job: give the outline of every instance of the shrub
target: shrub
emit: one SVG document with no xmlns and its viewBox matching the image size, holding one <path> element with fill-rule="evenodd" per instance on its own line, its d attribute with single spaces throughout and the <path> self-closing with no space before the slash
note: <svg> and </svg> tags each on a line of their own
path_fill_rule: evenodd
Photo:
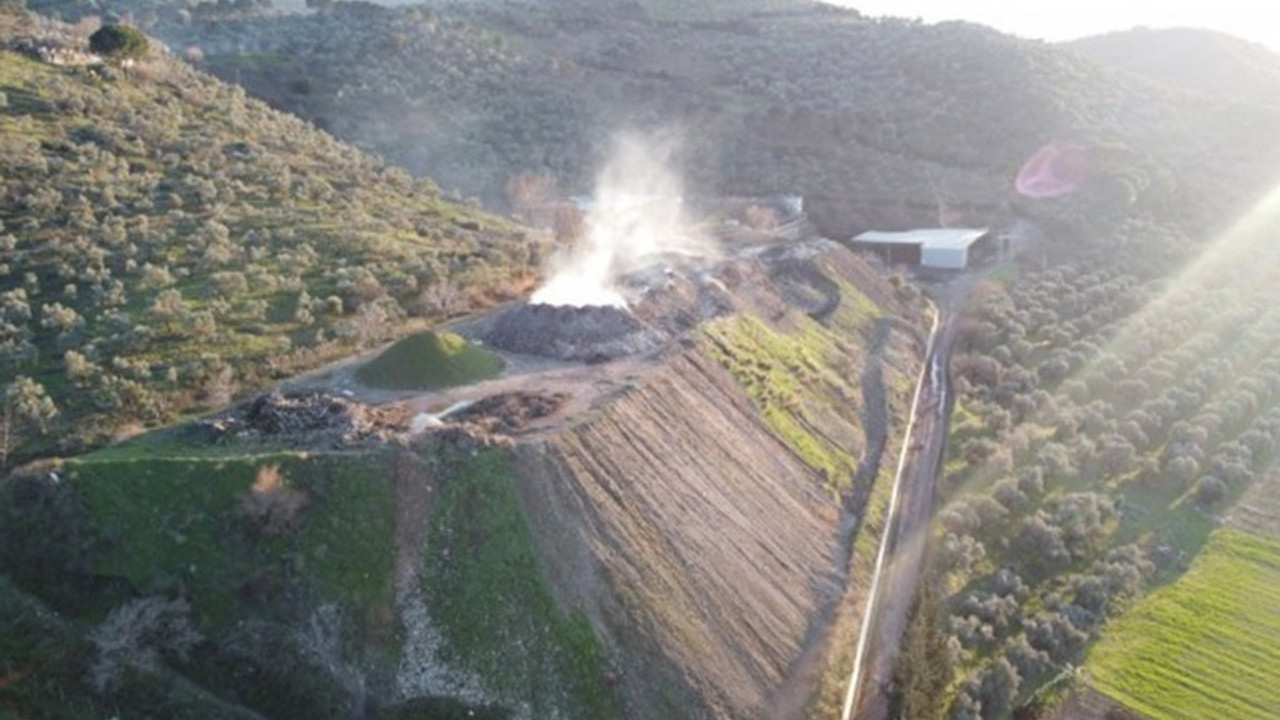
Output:
<svg viewBox="0 0 1280 720">
<path fill-rule="evenodd" d="M 98 656 L 90 668 L 88 678 L 92 686 L 100 692 L 107 692 L 117 687 L 126 669 L 131 668 L 152 671 L 159 669 L 166 659 L 186 660 L 190 652 L 203 638 L 191 625 L 189 618 L 190 608 L 185 599 L 170 600 L 162 597 L 148 597 L 133 600 L 115 609 L 107 619 L 89 635 L 98 650 Z"/>
<path fill-rule="evenodd" d="M 146 55 L 150 47 L 147 37 L 139 30 L 131 26 L 118 24 L 109 24 L 102 27 L 90 36 L 89 41 L 90 50 L 114 62 L 130 61 L 140 59 Z"/>
<path fill-rule="evenodd" d="M 1204 476 L 1198 481 L 1194 493 L 1195 504 L 1202 509 L 1206 509 L 1223 500 L 1227 495 L 1227 485 L 1220 479 L 1213 476 Z"/>
</svg>

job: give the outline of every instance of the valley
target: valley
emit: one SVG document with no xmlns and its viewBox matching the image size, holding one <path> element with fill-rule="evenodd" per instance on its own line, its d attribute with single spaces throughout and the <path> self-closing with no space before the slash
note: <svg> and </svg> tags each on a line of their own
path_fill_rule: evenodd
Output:
<svg viewBox="0 0 1280 720">
<path fill-rule="evenodd" d="M 534 0 L 410 4 L 29 0 L 0 3 L 0 611 L 0 715 L 17 717 L 712 720 L 1170 720 L 1273 716 L 1277 479 L 1276 244 L 1280 60 L 1263 48 L 1205 30 L 1130 30 L 1063 44 L 1026 40 L 967 22 L 920 23 L 804 0 L 713 2 Z M 102 50 L 91 38 L 123 21 L 149 33 L 145 48 Z"/>
</svg>

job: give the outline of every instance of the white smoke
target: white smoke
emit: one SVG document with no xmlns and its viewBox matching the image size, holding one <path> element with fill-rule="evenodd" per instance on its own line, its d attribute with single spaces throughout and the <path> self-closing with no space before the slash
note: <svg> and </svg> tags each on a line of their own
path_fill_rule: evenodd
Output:
<svg viewBox="0 0 1280 720">
<path fill-rule="evenodd" d="M 587 206 L 584 237 L 578 246 L 551 258 L 548 281 L 531 296 L 534 303 L 579 307 L 592 306 L 626 307 L 626 301 L 614 282 L 620 275 L 640 267 L 644 259 L 658 253 L 705 255 L 713 253 L 712 244 L 695 232 L 684 217 L 680 180 L 670 169 L 677 142 L 670 136 L 646 136 L 626 132 L 615 137 L 610 158 L 596 179 L 595 195 Z"/>
</svg>

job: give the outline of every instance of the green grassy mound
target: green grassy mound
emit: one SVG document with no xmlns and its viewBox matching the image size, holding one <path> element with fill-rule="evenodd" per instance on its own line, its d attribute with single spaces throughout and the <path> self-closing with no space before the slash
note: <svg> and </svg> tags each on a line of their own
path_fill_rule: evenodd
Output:
<svg viewBox="0 0 1280 720">
<path fill-rule="evenodd" d="M 429 390 L 461 385 L 495 377 L 501 373 L 505 363 L 499 356 L 468 342 L 460 336 L 452 333 L 427 332 L 406 338 L 394 344 L 376 358 L 358 369 L 355 376 L 361 383 L 374 388 L 398 390 Z"/>
<path fill-rule="evenodd" d="M 1234 718 L 1240 720 L 1273 718 L 1280 707 L 1280 687 L 1276 682 L 1275 668 L 1280 665 L 1280 542 L 1227 528 L 1214 534 L 1203 554 L 1181 580 L 1152 594 L 1115 623 L 1093 651 L 1088 664 L 1100 691 L 1155 720 L 1197 720 L 1201 718 Z"/>
</svg>

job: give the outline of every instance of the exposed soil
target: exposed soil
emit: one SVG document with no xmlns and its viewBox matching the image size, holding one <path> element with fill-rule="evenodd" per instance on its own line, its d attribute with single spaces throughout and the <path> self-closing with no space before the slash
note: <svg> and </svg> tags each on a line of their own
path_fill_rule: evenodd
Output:
<svg viewBox="0 0 1280 720">
<path fill-rule="evenodd" d="M 840 508 L 835 499 L 820 490 L 821 478 L 774 438 L 728 372 L 706 358 L 691 352 L 673 360 L 641 386 L 603 407 L 598 415 L 521 454 L 521 492 L 535 519 L 535 530 L 554 585 L 569 606 L 583 611 L 627 654 L 622 685 L 634 718 L 668 718 L 678 709 L 656 701 L 672 681 L 684 686 L 684 694 L 716 717 L 766 717 L 771 697 L 803 650 L 810 629 L 839 595 L 840 583 L 835 573 Z M 636 657 L 634 640 L 643 637 L 666 661 L 657 665 Z M 675 678 L 661 676 L 663 664 L 675 670 Z M 685 706 L 680 716 L 694 716 Z"/>
<path fill-rule="evenodd" d="M 546 579 L 565 611 L 583 611 L 612 654 L 617 673 L 612 675 L 631 718 L 800 719 L 833 650 L 832 621 L 848 597 L 849 549 L 858 509 L 826 487 L 827 479 L 785 446 L 729 372 L 698 350 L 686 334 L 708 318 L 741 311 L 785 327 L 800 311 L 825 320 L 842 300 L 838 276 L 892 314 L 903 310 L 888 283 L 859 259 L 831 242 L 755 248 L 748 254 L 684 273 L 658 268 L 632 278 L 645 287 L 630 312 L 518 306 L 452 327 L 502 353 L 507 365 L 503 376 L 462 387 L 385 396 L 352 384 L 349 369 L 312 376 L 313 385 L 389 404 L 381 406 L 404 427 L 425 413 L 438 442 L 513 444 L 517 485 Z M 814 415 L 812 433 L 843 438 L 842 427 L 866 425 L 850 447 L 864 461 L 859 484 L 877 467 L 891 423 L 883 363 L 904 363 L 904 374 L 919 362 L 912 323 L 888 319 L 847 341 L 851 372 L 862 376 L 862 394 L 847 414 Z M 397 604 L 419 654 L 429 661 L 436 645 L 419 602 L 408 592 L 422 538 L 414 523 L 428 511 L 433 477 L 419 458 L 398 460 Z M 400 687 L 422 689 L 426 681 L 449 686 L 470 703 L 475 684 L 428 665 L 407 673 L 418 679 Z M 565 323 L 583 333 L 538 338 L 535 320 L 551 331 Z M 514 345 L 537 356 L 502 350 Z"/>
<path fill-rule="evenodd" d="M 1227 520 L 1232 524 L 1249 531 L 1280 538 L 1280 468 L 1272 468 L 1263 481 L 1253 484 L 1238 504 L 1230 510 Z"/>
<path fill-rule="evenodd" d="M 450 415 L 450 421 L 472 423 L 480 426 L 492 433 L 514 434 L 521 431 L 533 421 L 550 416 L 562 408 L 571 396 L 566 392 L 545 393 L 522 391 L 514 391 L 488 396 Z"/>
<path fill-rule="evenodd" d="M 1077 691 L 1049 716 L 1049 720 L 1148 720 L 1145 716 L 1128 709 L 1104 695 L 1090 688 L 1083 688 Z"/>
<path fill-rule="evenodd" d="M 479 419 L 484 424 L 492 422 L 497 432 L 510 432 L 523 437 L 534 436 L 559 429 L 570 419 L 586 414 L 595 406 L 644 381 L 645 377 L 662 367 L 664 362 L 662 355 L 623 358 L 609 363 L 589 364 L 553 361 L 525 356 L 505 355 L 509 362 L 507 373 L 501 377 L 467 386 L 420 394 L 395 404 L 409 419 L 421 413 L 439 413 L 455 406 L 467 405 L 447 416 L 449 422 Z M 499 416 L 496 421 L 484 419 L 490 407 L 497 409 Z M 505 431 L 497 429 L 509 422 L 519 426 Z M 510 414 L 502 415 L 504 407 Z"/>
<path fill-rule="evenodd" d="M 421 457 L 406 448 L 399 448 L 396 453 L 394 464 L 394 489 L 396 498 L 395 557 L 395 581 L 398 588 L 416 583 L 435 496 L 439 483 L 435 473 Z"/>
</svg>

